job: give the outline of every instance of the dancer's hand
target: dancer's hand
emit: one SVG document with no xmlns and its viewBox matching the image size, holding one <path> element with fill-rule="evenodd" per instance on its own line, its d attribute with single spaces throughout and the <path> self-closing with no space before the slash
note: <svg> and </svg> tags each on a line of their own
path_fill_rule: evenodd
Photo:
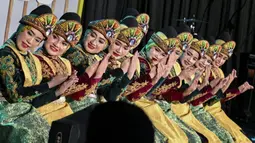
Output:
<svg viewBox="0 0 255 143">
<path fill-rule="evenodd" d="M 109 59 L 111 55 L 109 53 L 106 55 L 105 56 L 99 65 L 96 71 L 95 78 L 101 78 L 105 72 L 107 68 L 109 60 Z"/>
<path fill-rule="evenodd" d="M 132 58 L 131 61 L 131 63 L 128 70 L 128 78 L 131 80 L 133 78 L 134 74 L 137 69 L 137 66 L 139 62 L 138 56 L 139 58 L 139 54 L 137 51 Z"/>
</svg>

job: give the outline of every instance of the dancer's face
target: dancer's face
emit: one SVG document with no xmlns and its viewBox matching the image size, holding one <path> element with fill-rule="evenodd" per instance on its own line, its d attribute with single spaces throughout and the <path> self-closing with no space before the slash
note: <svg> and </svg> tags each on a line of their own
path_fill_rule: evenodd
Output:
<svg viewBox="0 0 255 143">
<path fill-rule="evenodd" d="M 54 34 L 49 35 L 47 39 L 44 44 L 44 46 L 48 54 L 52 56 L 60 56 L 67 51 L 67 50 L 70 46 L 70 45 L 65 39 L 58 35 L 53 33 Z"/>
<path fill-rule="evenodd" d="M 188 48 L 188 50 L 187 48 L 183 54 L 180 59 L 181 65 L 185 68 L 187 68 L 193 66 L 199 59 L 199 53 L 196 51 L 190 48 Z"/>
<path fill-rule="evenodd" d="M 110 45 L 109 50 L 108 50 L 112 57 L 116 59 L 119 59 L 125 57 L 129 52 L 131 48 L 130 46 L 129 46 L 125 43 L 117 39 L 116 38 L 115 42 L 114 42 Z"/>
<path fill-rule="evenodd" d="M 225 63 L 228 58 L 228 56 L 224 54 L 220 53 L 213 62 L 213 66 L 216 67 L 220 67 L 221 66 Z"/>
<path fill-rule="evenodd" d="M 39 45 L 44 39 L 44 37 L 42 33 L 36 29 L 32 27 L 26 26 L 17 36 L 16 42 L 17 44 L 18 49 L 21 51 L 25 52 L 31 49 L 34 49 L 39 46 Z"/>
<path fill-rule="evenodd" d="M 91 29 L 87 35 L 87 36 L 84 41 L 83 43 L 83 47 L 84 46 L 86 51 L 93 54 L 100 53 L 102 51 L 108 46 L 108 42 L 106 38 L 99 32 L 95 30 Z"/>
<path fill-rule="evenodd" d="M 152 46 L 148 52 L 147 53 L 147 58 L 148 56 L 150 63 L 153 65 L 157 65 L 165 56 L 166 58 L 166 53 L 160 49 L 160 48 L 156 46 Z"/>
</svg>

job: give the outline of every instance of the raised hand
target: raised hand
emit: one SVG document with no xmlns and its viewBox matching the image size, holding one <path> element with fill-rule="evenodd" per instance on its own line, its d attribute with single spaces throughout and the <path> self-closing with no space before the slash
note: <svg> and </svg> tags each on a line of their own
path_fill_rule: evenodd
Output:
<svg viewBox="0 0 255 143">
<path fill-rule="evenodd" d="M 209 84 L 209 79 L 211 71 L 211 65 L 210 65 L 206 67 L 205 71 L 205 75 L 203 79 L 202 83 L 199 87 L 198 89 L 200 90 L 205 87 L 205 86 Z"/>
<path fill-rule="evenodd" d="M 88 67 L 87 67 L 85 72 L 88 74 L 89 78 L 93 76 L 95 73 L 99 65 L 99 61 L 97 61 L 91 65 Z"/>
<path fill-rule="evenodd" d="M 139 54 L 137 51 L 132 58 L 131 61 L 128 71 L 128 78 L 131 80 L 133 78 L 134 74 L 137 69 L 137 66 L 139 62 L 138 56 L 139 58 Z"/>
<path fill-rule="evenodd" d="M 248 90 L 254 89 L 254 87 L 247 82 L 245 82 L 245 83 L 239 86 L 238 88 L 240 93 L 243 93 L 247 91 Z"/>
<path fill-rule="evenodd" d="M 194 79 L 190 85 L 183 93 L 184 96 L 188 96 L 189 95 L 194 91 L 196 90 L 198 86 L 198 82 L 200 77 L 200 74 L 197 74 Z"/>
<path fill-rule="evenodd" d="M 222 80 L 220 78 L 216 78 L 210 82 L 210 86 L 213 88 Z"/>
<path fill-rule="evenodd" d="M 149 74 L 151 79 L 152 79 L 156 76 L 157 72 L 157 66 L 153 66 L 151 69 L 150 73 Z"/>
<path fill-rule="evenodd" d="M 234 68 L 232 71 L 228 76 L 229 76 L 229 81 L 227 82 L 231 84 L 234 79 L 237 78 L 236 71 Z"/>
<path fill-rule="evenodd" d="M 152 81 L 152 84 L 156 84 L 158 81 L 163 75 L 165 71 L 165 66 L 160 63 L 155 67 L 157 67 L 156 72 L 156 74 Z"/>
<path fill-rule="evenodd" d="M 111 55 L 109 53 L 106 55 L 105 56 L 99 65 L 96 71 L 95 78 L 101 78 L 105 72 L 107 68 L 109 60 L 109 59 Z"/>
<path fill-rule="evenodd" d="M 130 58 L 128 58 L 124 60 L 121 65 L 121 68 L 124 74 L 127 73 L 128 70 L 130 65 Z"/>
<path fill-rule="evenodd" d="M 69 78 L 68 80 L 61 84 L 59 88 L 57 89 L 55 93 L 57 95 L 55 96 L 60 96 L 61 95 L 70 87 L 74 84 L 78 82 L 79 80 L 76 74 L 78 73 L 76 72 L 74 72 Z"/>
<path fill-rule="evenodd" d="M 52 88 L 59 85 L 65 81 L 68 77 L 68 75 L 58 75 L 54 77 L 51 79 L 52 80 L 48 82 L 49 89 L 50 88 Z"/>
<path fill-rule="evenodd" d="M 67 79 L 78 79 L 77 74 L 78 72 L 75 70 L 73 70 L 72 75 Z"/>
<path fill-rule="evenodd" d="M 165 58 L 163 59 L 162 64 L 166 65 L 165 66 L 165 69 L 163 77 L 166 78 L 169 74 L 172 68 L 176 62 L 176 61 L 179 57 L 179 55 L 176 55 L 175 52 L 173 52 Z"/>
<path fill-rule="evenodd" d="M 210 65 L 206 67 L 205 74 L 205 80 L 207 80 L 209 84 L 209 78 L 211 73 L 211 70 L 212 66 Z"/>
<path fill-rule="evenodd" d="M 247 91 L 248 90 L 254 89 L 254 87 L 247 82 L 244 83 L 238 87 L 238 89 L 240 93 L 241 94 Z M 236 97 L 238 94 L 236 94 L 234 95 L 229 97 L 223 100 L 224 101 L 228 101 Z"/>
<path fill-rule="evenodd" d="M 236 71 L 234 68 L 232 71 L 228 76 L 228 80 L 223 87 L 222 90 L 224 92 L 227 90 L 233 81 L 237 76 L 236 75 Z"/>
<path fill-rule="evenodd" d="M 182 70 L 178 77 L 181 79 L 179 80 L 187 80 L 191 78 L 196 72 L 198 69 L 193 67 L 189 67 L 189 68 Z"/>
<path fill-rule="evenodd" d="M 222 79 L 221 79 L 219 83 L 214 87 L 211 93 L 215 95 L 228 81 L 229 79 L 229 77 L 227 77 Z"/>
</svg>

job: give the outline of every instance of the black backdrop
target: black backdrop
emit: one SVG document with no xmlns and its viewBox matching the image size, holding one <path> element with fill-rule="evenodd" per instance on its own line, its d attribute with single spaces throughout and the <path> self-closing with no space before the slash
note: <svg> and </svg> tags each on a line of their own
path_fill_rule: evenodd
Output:
<svg viewBox="0 0 255 143">
<path fill-rule="evenodd" d="M 255 45 L 254 37 L 255 33 L 253 30 L 255 27 L 255 14 L 254 16 L 255 8 L 255 0 L 85 0 L 84 4 L 84 8 L 82 18 L 83 25 L 86 27 L 89 21 L 101 19 L 106 18 L 114 18 L 120 21 L 122 15 L 126 8 L 136 8 L 140 13 L 144 12 L 150 15 L 150 27 L 155 30 L 159 30 L 163 27 L 171 25 L 176 26 L 179 24 L 177 20 L 185 17 L 190 19 L 194 14 L 198 20 L 202 20 L 208 22 L 200 25 L 196 25 L 197 32 L 204 37 L 212 36 L 216 36 L 220 33 L 226 28 L 231 29 L 232 35 L 233 40 L 235 40 L 237 44 L 234 55 L 223 67 L 224 73 L 230 73 L 233 68 L 237 69 L 239 78 L 241 76 L 246 77 L 239 74 L 241 61 L 240 57 L 241 53 L 255 53 L 255 48 L 253 48 Z M 235 82 L 243 81 L 246 79 L 242 79 Z M 239 97 L 235 100 L 241 99 L 243 97 Z"/>
</svg>

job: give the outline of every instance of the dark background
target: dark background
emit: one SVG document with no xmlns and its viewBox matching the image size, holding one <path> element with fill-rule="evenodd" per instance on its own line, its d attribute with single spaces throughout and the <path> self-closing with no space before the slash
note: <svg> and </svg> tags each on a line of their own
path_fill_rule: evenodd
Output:
<svg viewBox="0 0 255 143">
<path fill-rule="evenodd" d="M 205 38 L 209 36 L 215 36 L 215 37 L 225 30 L 230 30 L 233 40 L 235 40 L 237 44 L 234 54 L 222 68 L 226 74 L 230 73 L 232 69 L 236 69 L 238 72 L 238 78 L 231 86 L 236 87 L 248 79 L 247 72 L 247 66 L 246 64 L 249 53 L 255 53 L 255 43 L 254 39 L 255 17 L 254 13 L 255 11 L 255 0 L 85 0 L 82 18 L 83 25 L 86 27 L 89 21 L 107 18 L 113 18 L 120 20 L 126 8 L 136 8 L 141 13 L 146 12 L 150 17 L 150 27 L 154 30 L 158 30 L 166 26 L 176 26 L 181 23 L 176 19 L 191 18 L 195 15 L 196 19 L 205 21 L 209 23 L 197 23 L 196 28 L 197 33 L 198 33 Z M 245 119 L 246 114 L 245 110 L 247 110 L 250 97 L 250 92 L 246 92 L 246 93 L 226 103 L 226 111 L 233 118 L 240 118 Z M 255 122 L 255 108 L 253 104 L 251 107 L 253 111 L 253 119 Z M 252 101 L 255 105 L 255 96 Z"/>
</svg>

